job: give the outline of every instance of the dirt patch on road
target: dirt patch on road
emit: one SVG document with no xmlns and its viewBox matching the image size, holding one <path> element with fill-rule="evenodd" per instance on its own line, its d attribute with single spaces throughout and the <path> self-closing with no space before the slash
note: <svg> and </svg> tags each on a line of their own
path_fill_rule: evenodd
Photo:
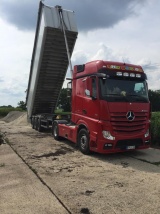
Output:
<svg viewBox="0 0 160 214">
<path fill-rule="evenodd" d="M 122 154 L 102 155 L 93 153 L 89 156 L 86 156 L 79 152 L 73 143 L 63 140 L 59 142 L 54 140 L 50 133 L 39 133 L 31 128 L 27 121 L 24 123 L 23 119 L 27 119 L 25 115 L 20 115 L 19 120 L 17 117 L 14 121 L 7 123 L 0 121 L 1 130 L 6 136 L 11 146 L 14 150 L 31 168 L 43 181 L 65 205 L 70 211 L 70 213 L 77 214 L 81 213 L 100 214 L 126 214 L 130 213 L 135 214 L 157 214 L 160 209 L 159 199 L 160 197 L 160 184 L 159 180 L 160 174 L 160 167 L 152 164 L 135 159 L 133 157 Z M 22 121 L 18 124 L 16 120 Z"/>
</svg>

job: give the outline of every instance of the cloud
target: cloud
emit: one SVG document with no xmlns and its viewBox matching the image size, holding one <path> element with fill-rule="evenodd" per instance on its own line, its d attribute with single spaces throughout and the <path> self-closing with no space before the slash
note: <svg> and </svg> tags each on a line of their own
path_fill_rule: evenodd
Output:
<svg viewBox="0 0 160 214">
<path fill-rule="evenodd" d="M 151 63 L 151 61 L 149 60 L 144 60 L 141 64 L 144 70 L 147 75 L 148 82 L 149 86 L 149 89 L 156 90 L 160 88 L 159 86 L 160 78 L 160 64 L 156 63 Z"/>
<path fill-rule="evenodd" d="M 14 78 L 7 80 L 1 84 L 0 85 L 0 98 L 1 96 L 0 102 L 0 106 L 11 104 L 16 107 L 18 102 L 22 100 L 24 101 L 25 93 L 24 88 L 26 88 L 25 82 L 24 79 L 20 78 L 18 80 Z"/>
<path fill-rule="evenodd" d="M 93 60 L 97 60 L 101 59 L 109 61 L 119 61 L 123 62 L 124 61 L 128 63 L 129 63 L 129 59 L 125 58 L 124 60 L 124 58 L 119 52 L 118 54 L 110 48 L 105 45 L 106 44 L 101 43 L 100 45 L 99 43 L 99 48 L 95 55 L 91 57 L 90 61 L 91 60 L 92 61 Z"/>
<path fill-rule="evenodd" d="M 147 71 L 156 70 L 158 70 L 160 66 L 160 63 L 159 65 L 157 64 L 152 64 L 150 61 L 149 63 L 143 64 L 142 65 L 143 69 Z"/>
<path fill-rule="evenodd" d="M 1 53 L 0 62 L 0 106 L 10 104 L 17 107 L 17 103 L 22 100 L 25 101 L 26 94 L 25 93 L 27 86 L 29 75 L 30 64 L 34 38 L 34 33 L 28 32 L 23 33 L 22 31 L 18 31 L 13 25 L 10 25 L 4 21 L 0 19 L 0 27 L 1 25 L 0 33 L 1 37 L 0 42 Z"/>
<path fill-rule="evenodd" d="M 82 31 L 87 31 L 96 29 L 113 27 L 116 24 L 122 20 L 124 20 L 131 16 L 136 14 L 137 7 L 141 6 L 148 0 L 120 0 L 122 1 L 116 0 L 98 0 L 100 1 L 86 0 L 80 1 L 70 0 L 66 1 L 66 0 L 47 0 L 43 3 L 54 6 L 56 5 L 60 5 L 64 8 L 75 11 L 77 21 L 78 29 Z M 3 18 L 14 25 L 18 28 L 22 30 L 31 30 L 35 29 L 37 17 L 39 0 L 25 0 L 21 1 L 17 0 L 1 0 L 1 4 L 0 13 Z"/>
<path fill-rule="evenodd" d="M 88 60 L 89 55 L 83 51 L 81 50 L 78 50 L 74 51 L 74 53 L 72 59 L 72 63 L 75 65 L 85 64 Z"/>
<path fill-rule="evenodd" d="M 0 77 L 0 83 L 4 82 L 3 78 Z"/>
<path fill-rule="evenodd" d="M 160 75 L 160 57 L 159 53 L 160 45 L 159 39 L 160 35 L 160 28 L 157 27 L 158 25 L 160 15 L 159 11 L 160 1 L 156 0 L 151 1 L 147 0 L 101 0 L 97 1 L 89 0 L 78 1 L 74 0 L 45 0 L 44 3 L 51 6 L 60 5 L 65 9 L 74 10 L 75 12 L 79 33 L 74 50 L 72 58 L 73 65 L 85 63 L 95 59 L 118 61 L 142 65 L 148 77 L 149 89 L 159 89 Z M 28 82 L 33 46 L 38 12 L 39 0 L 25 0 L 21 1 L 17 0 L 1 0 L 0 11 L 0 33 L 1 37 L 0 42 L 1 55 L 0 60 L 0 106 L 10 104 L 16 106 L 19 101 L 21 100 L 25 101 L 25 92 Z M 71 76 L 68 70 L 67 77 Z"/>
<path fill-rule="evenodd" d="M 14 25 L 19 29 L 24 30 L 31 30 L 35 28 L 36 24 L 38 5 L 38 1 L 34 1 L 30 0 L 29 1 L 25 0 L 24 1 L 12 0 L 13 1 L 7 0 L 1 0 L 1 6 L 0 10 L 1 18 L 5 19 L 5 20 Z"/>
<path fill-rule="evenodd" d="M 20 71 L 18 75 L 18 73 L 10 76 L 7 73 L 7 76 L 4 76 L 2 82 L 0 79 L 0 98 L 1 96 L 0 102 L 0 106 L 10 104 L 14 106 L 17 106 L 17 103 L 22 100 L 25 101 L 26 94 L 25 93 L 26 87 L 27 89 L 28 74 L 20 73 Z"/>
<path fill-rule="evenodd" d="M 124 54 L 120 54 L 120 52 L 116 52 L 111 48 L 107 46 L 103 43 L 100 43 L 97 47 L 99 48 L 95 51 L 91 52 L 90 53 L 86 51 L 78 50 L 74 51 L 74 53 L 72 59 L 73 64 L 84 64 L 89 61 L 100 60 L 114 61 L 118 61 L 123 62 L 130 63 L 130 62 L 129 58 L 125 57 Z"/>
</svg>

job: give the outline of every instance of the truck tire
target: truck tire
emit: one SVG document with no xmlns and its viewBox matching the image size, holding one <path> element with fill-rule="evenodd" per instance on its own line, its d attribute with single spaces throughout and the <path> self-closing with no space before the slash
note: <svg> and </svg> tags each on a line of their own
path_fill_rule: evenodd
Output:
<svg viewBox="0 0 160 214">
<path fill-rule="evenodd" d="M 59 132 L 58 123 L 54 122 L 52 125 L 52 134 L 55 140 L 59 140 L 60 139 L 59 134 Z"/>
<path fill-rule="evenodd" d="M 87 130 L 85 129 L 81 129 L 78 134 L 78 144 L 79 148 L 82 153 L 87 155 L 88 154 L 90 153 L 89 142 L 89 135 Z"/>
<path fill-rule="evenodd" d="M 38 125 L 37 122 L 38 124 L 38 118 L 35 118 L 34 126 L 35 130 L 38 130 L 38 126 L 37 128 Z"/>
<path fill-rule="evenodd" d="M 43 130 L 43 128 L 41 126 L 41 119 L 39 117 L 36 122 L 36 129 L 38 132 L 42 132 Z"/>
<path fill-rule="evenodd" d="M 31 119 L 32 129 L 35 129 L 35 118 L 33 116 Z"/>
</svg>

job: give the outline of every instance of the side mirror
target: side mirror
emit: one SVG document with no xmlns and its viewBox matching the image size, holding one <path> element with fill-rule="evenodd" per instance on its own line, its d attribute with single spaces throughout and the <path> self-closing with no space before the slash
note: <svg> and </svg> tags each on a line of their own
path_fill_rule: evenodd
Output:
<svg viewBox="0 0 160 214">
<path fill-rule="evenodd" d="M 68 82 L 70 83 L 67 83 L 67 97 L 70 98 L 72 93 L 72 82 Z"/>
<path fill-rule="evenodd" d="M 72 93 L 72 89 L 67 89 L 67 97 L 70 98 Z"/>
</svg>

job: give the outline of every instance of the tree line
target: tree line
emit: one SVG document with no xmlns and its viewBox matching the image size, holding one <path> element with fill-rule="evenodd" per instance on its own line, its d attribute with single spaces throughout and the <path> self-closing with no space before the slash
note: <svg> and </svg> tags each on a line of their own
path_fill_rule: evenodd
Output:
<svg viewBox="0 0 160 214">
<path fill-rule="evenodd" d="M 160 111 L 160 90 L 152 91 L 154 90 L 149 90 L 149 98 L 151 105 L 151 110 L 152 112 L 156 112 Z"/>
</svg>

